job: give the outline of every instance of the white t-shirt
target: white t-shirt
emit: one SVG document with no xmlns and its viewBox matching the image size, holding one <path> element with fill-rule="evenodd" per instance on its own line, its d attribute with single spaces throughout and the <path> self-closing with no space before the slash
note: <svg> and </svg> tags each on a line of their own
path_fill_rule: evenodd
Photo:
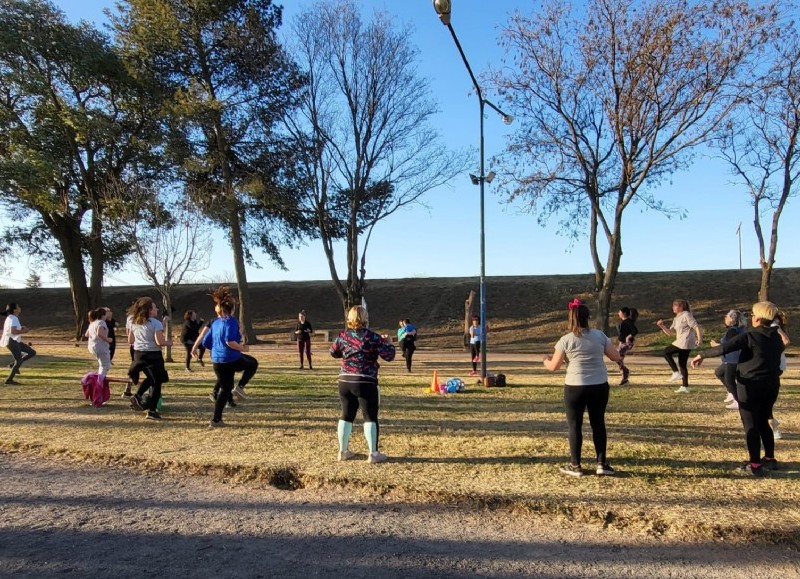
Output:
<svg viewBox="0 0 800 579">
<path fill-rule="evenodd" d="M 21 325 L 17 316 L 12 314 L 8 314 L 4 323 L 2 337 L 0 337 L 0 346 L 7 347 L 10 340 L 14 340 L 20 342 L 22 338 L 21 334 L 12 334 L 12 328 L 21 329 Z"/>
<path fill-rule="evenodd" d="M 155 318 L 149 318 L 146 324 L 141 324 L 131 323 L 130 330 L 134 338 L 133 346 L 135 351 L 160 351 L 161 347 L 155 342 L 155 334 L 159 331 L 163 331 L 163 324 Z"/>
<path fill-rule="evenodd" d="M 672 344 L 678 348 L 686 350 L 694 349 L 698 346 L 694 330 L 698 325 L 693 315 L 687 311 L 682 311 L 676 315 L 670 328 L 676 331 L 676 338 Z"/>
<path fill-rule="evenodd" d="M 101 327 L 106 328 L 106 336 L 107 334 L 107 323 L 103 320 L 96 320 L 91 322 L 88 329 L 88 349 L 91 353 L 104 352 L 110 352 L 110 347 L 109 343 L 99 338 L 99 330 Z"/>
<path fill-rule="evenodd" d="M 605 363 L 604 356 L 606 346 L 612 342 L 602 331 L 595 329 L 584 330 L 580 338 L 571 332 L 561 337 L 555 346 L 555 350 L 564 353 L 568 363 L 566 371 L 565 384 L 571 386 L 599 385 L 608 382 L 608 375 Z"/>
</svg>

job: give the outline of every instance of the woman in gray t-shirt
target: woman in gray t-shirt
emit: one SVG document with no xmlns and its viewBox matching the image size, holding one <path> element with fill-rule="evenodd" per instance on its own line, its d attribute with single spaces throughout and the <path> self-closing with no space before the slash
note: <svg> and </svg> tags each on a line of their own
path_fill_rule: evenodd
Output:
<svg viewBox="0 0 800 579">
<path fill-rule="evenodd" d="M 571 462 L 559 468 L 563 473 L 578 477 L 584 475 L 581 467 L 582 427 L 584 411 L 588 410 L 596 454 L 598 475 L 613 475 L 615 470 L 607 463 L 606 455 L 607 439 L 605 421 L 605 412 L 609 397 L 608 375 L 604 356 L 618 363 L 620 355 L 609 338 L 601 331 L 589 328 L 590 310 L 576 298 L 568 304 L 568 326 L 571 332 L 559 338 L 553 354 L 544 357 L 543 364 L 549 371 L 556 371 L 567 361 L 564 394 Z"/>
</svg>

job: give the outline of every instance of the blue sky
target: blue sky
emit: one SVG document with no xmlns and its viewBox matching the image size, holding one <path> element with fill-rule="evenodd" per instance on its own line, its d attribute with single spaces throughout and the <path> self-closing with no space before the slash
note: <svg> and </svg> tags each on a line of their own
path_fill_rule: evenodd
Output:
<svg viewBox="0 0 800 579">
<path fill-rule="evenodd" d="M 732 186 L 730 176 L 724 163 L 699 153 L 689 170 L 676 174 L 659 189 L 659 196 L 673 206 L 686 207 L 689 215 L 684 220 L 670 220 L 661 214 L 629 207 L 623 225 L 623 252 L 621 272 L 730 269 L 739 268 L 738 224 L 742 222 L 742 267 L 758 268 L 758 251 L 748 194 Z M 466 173 L 447 186 L 433 191 L 426 199 L 427 207 L 413 207 L 392 216 L 376 227 L 367 256 L 367 277 L 374 279 L 414 277 L 463 277 L 480 275 L 478 190 Z M 431 92 L 441 111 L 433 122 L 449 147 L 475 147 L 474 173 L 478 173 L 477 149 L 479 137 L 478 105 L 469 77 L 447 29 L 439 22 L 430 0 L 356 0 L 368 12 L 375 9 L 387 11 L 412 28 L 412 39 L 420 51 L 419 74 L 430 81 Z M 489 184 L 486 189 L 486 276 L 574 274 L 593 272 L 587 242 L 583 238 L 571 245 L 567 236 L 559 235 L 556 220 L 541 228 L 533 215 L 521 212 L 520 207 L 505 204 Z M 538 3 L 520 0 L 454 0 L 452 23 L 476 76 L 500 63 L 503 53 L 497 42 L 499 32 L 514 10 L 531 11 Z M 249 281 L 294 281 L 331 279 L 320 241 L 311 241 L 305 248 L 283 253 L 289 271 L 282 271 L 260 255 L 261 269 L 248 268 Z M 800 267 L 800 227 L 800 201 L 793 199 L 783 213 L 776 267 Z M 491 169 L 489 158 L 503 149 L 504 139 L 516 126 L 506 126 L 487 106 L 484 130 L 487 172 Z M 61 0 L 55 2 L 71 20 L 85 19 L 98 23 L 104 22 L 102 8 L 113 5 L 111 1 Z M 212 252 L 213 281 L 234 277 L 230 251 L 220 234 Z M 9 276 L 0 277 L 0 285 L 22 285 L 32 266 L 23 259 Z M 107 275 L 106 286 L 144 283 L 127 267 L 128 272 Z M 284 33 L 306 1 L 285 0 Z M 66 285 L 65 280 L 42 273 L 45 285 Z M 498 101 L 490 91 L 485 91 L 485 98 Z M 336 252 L 343 259 L 343 246 Z"/>
</svg>

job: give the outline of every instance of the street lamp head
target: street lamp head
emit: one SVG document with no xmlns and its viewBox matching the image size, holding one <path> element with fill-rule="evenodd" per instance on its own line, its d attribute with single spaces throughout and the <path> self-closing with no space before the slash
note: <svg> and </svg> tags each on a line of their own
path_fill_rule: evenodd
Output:
<svg viewBox="0 0 800 579">
<path fill-rule="evenodd" d="M 441 21 L 445 25 L 450 25 L 451 17 L 451 4 L 450 0 L 433 0 L 433 6 L 439 17 Z"/>
<path fill-rule="evenodd" d="M 491 183 L 495 177 L 496 175 L 497 174 L 493 171 L 491 171 L 485 176 L 485 180 L 487 183 Z"/>
<path fill-rule="evenodd" d="M 514 117 L 510 115 L 503 115 L 502 118 L 503 122 L 507 125 L 511 125 L 514 121 Z"/>
<path fill-rule="evenodd" d="M 480 184 L 480 180 L 479 177 L 478 177 L 473 174 L 469 174 L 469 176 L 473 185 L 478 185 Z"/>
</svg>

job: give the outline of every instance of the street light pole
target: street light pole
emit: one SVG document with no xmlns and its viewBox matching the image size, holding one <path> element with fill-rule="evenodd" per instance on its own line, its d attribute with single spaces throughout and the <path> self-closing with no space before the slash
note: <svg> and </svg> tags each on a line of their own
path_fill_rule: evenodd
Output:
<svg viewBox="0 0 800 579">
<path fill-rule="evenodd" d="M 479 176 L 476 178 L 470 174 L 472 181 L 480 186 L 480 329 L 480 334 L 482 345 L 480 368 L 481 381 L 484 382 L 487 374 L 487 332 L 486 325 L 487 317 L 486 306 L 487 302 L 485 278 L 485 191 L 485 182 L 491 182 L 495 173 L 485 174 L 484 135 L 484 106 L 488 104 L 493 109 L 502 117 L 504 123 L 511 124 L 513 117 L 507 114 L 490 101 L 484 98 L 480 87 L 461 46 L 454 29 L 450 23 L 451 9 L 451 0 L 433 0 L 433 6 L 443 24 L 448 28 L 471 79 L 478 98 L 479 105 L 480 137 L 479 143 L 480 157 Z"/>
</svg>

